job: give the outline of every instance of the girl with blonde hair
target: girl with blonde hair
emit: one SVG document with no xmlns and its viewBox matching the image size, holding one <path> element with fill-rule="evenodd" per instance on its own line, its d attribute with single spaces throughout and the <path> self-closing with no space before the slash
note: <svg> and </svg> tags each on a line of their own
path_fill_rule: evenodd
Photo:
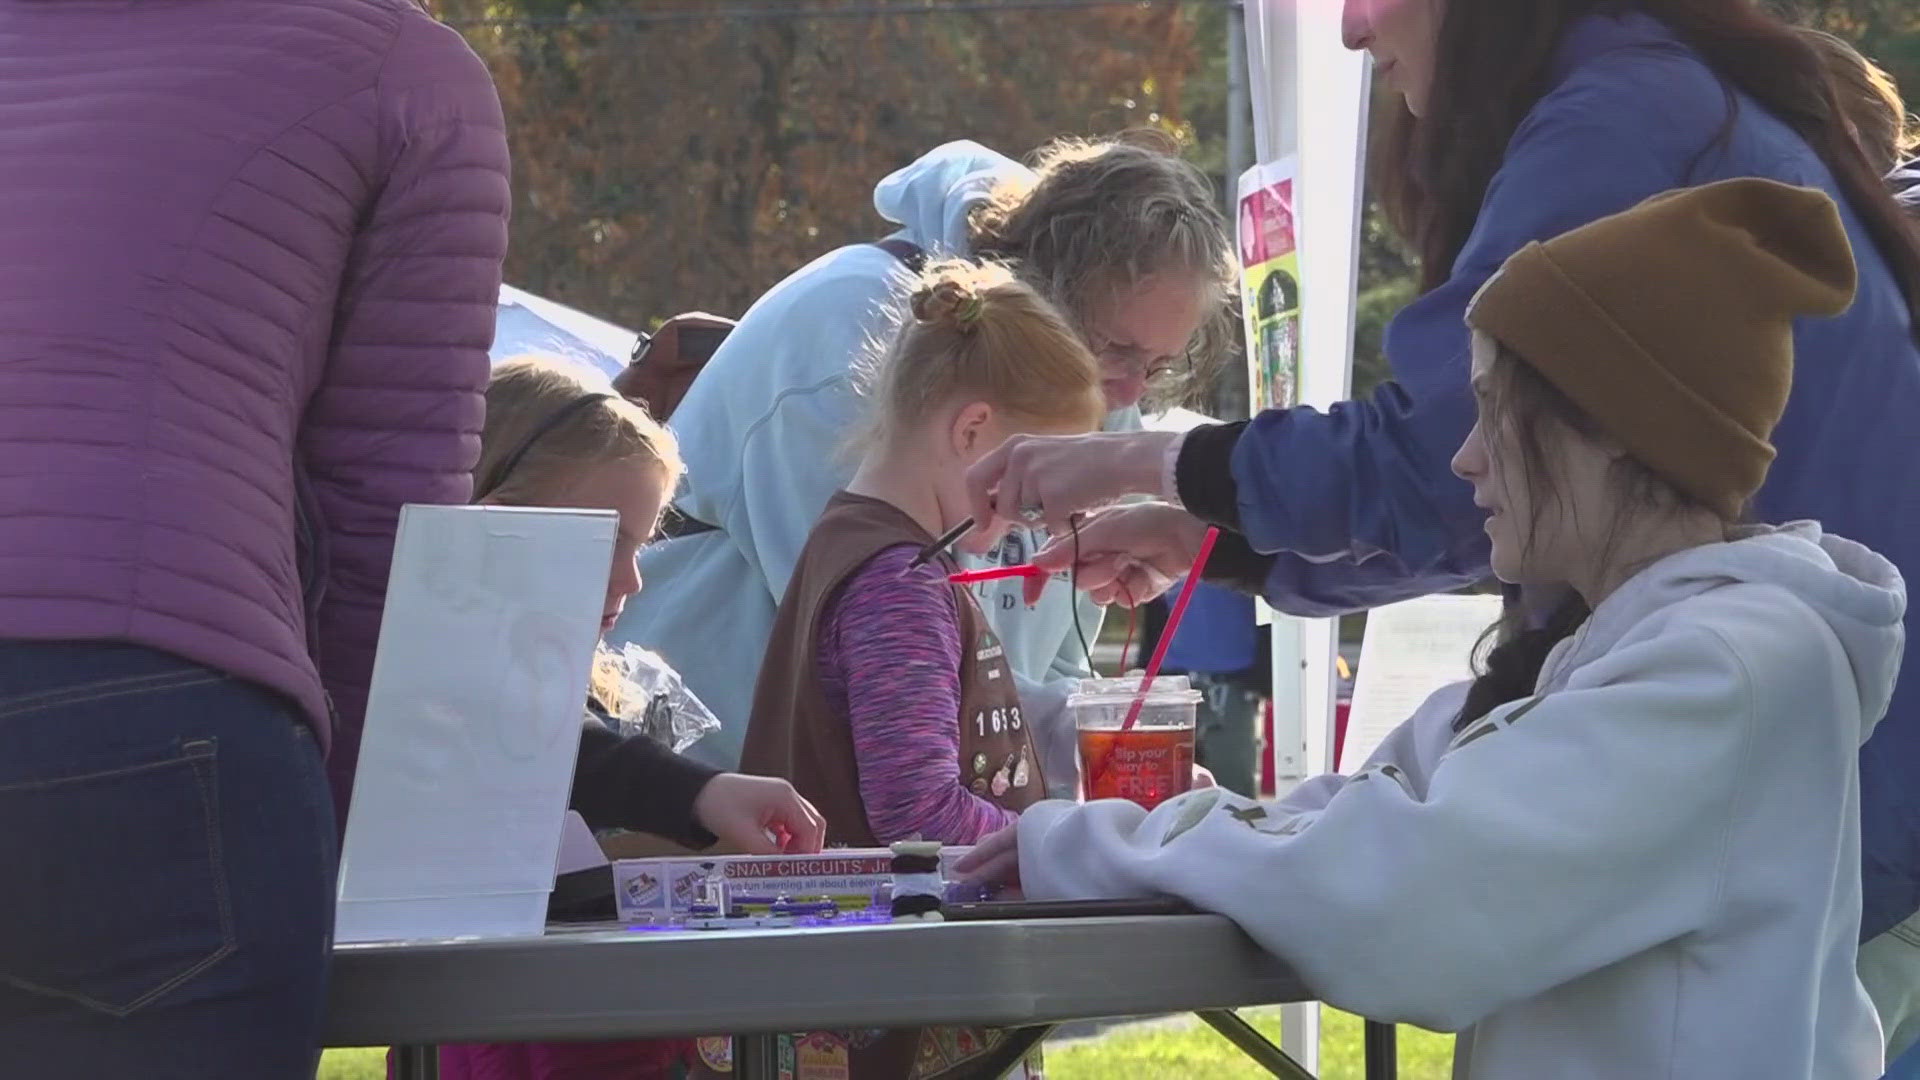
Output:
<svg viewBox="0 0 1920 1080">
<path fill-rule="evenodd" d="M 603 509 L 621 517 L 600 625 L 603 633 L 615 624 L 627 599 L 641 589 L 636 553 L 654 536 L 663 506 L 681 477 L 682 466 L 675 441 L 640 405 L 588 383 L 562 362 L 532 357 L 507 361 L 495 369 L 487 390 L 487 417 L 475 482 L 475 501 L 495 505 Z M 719 843 L 729 850 L 760 854 L 818 851 L 823 837 L 820 816 L 786 781 L 722 772 L 682 757 L 649 736 L 621 736 L 608 711 L 615 688 L 600 676 L 590 691 L 569 804 L 596 833 L 614 829 L 653 833 L 701 849 Z M 653 1040 L 602 1044 L 506 1044 L 443 1047 L 440 1074 L 450 1080 L 547 1080 L 592 1068 L 630 1079 L 671 1075 L 691 1058 L 690 1043 Z"/>
<path fill-rule="evenodd" d="M 882 359 L 864 454 L 848 486 L 831 498 L 797 559 L 760 672 L 742 758 L 745 771 L 786 777 L 825 814 L 828 841 L 862 847 L 914 838 L 961 846 L 1016 820 L 1019 810 L 1046 796 L 1046 778 L 1003 646 L 971 593 L 947 579 L 956 566 L 944 558 L 912 570 L 918 550 L 965 517 L 964 477 L 968 467 L 1011 435 L 1024 432 L 1074 433 L 1095 430 L 1106 411 L 1097 360 L 1058 310 L 1004 267 L 955 261 L 933 267 L 915 284 L 907 320 Z M 926 1073 L 917 1031 L 854 1034 L 849 1052 L 855 1078 L 959 1075 L 960 1061 Z M 970 1043 L 981 1050 L 964 1067 L 975 1071 L 991 1060 L 1002 1072 L 1020 1056 L 1011 1041 L 984 1031 Z"/>
</svg>

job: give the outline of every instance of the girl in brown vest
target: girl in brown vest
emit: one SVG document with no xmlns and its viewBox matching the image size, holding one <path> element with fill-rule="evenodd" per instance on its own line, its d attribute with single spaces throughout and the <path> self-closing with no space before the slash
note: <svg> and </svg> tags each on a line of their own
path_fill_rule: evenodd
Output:
<svg viewBox="0 0 1920 1080">
<path fill-rule="evenodd" d="M 951 262 L 930 268 L 911 295 L 910 315 L 882 358 L 865 455 L 850 485 L 832 498 L 797 560 L 760 673 L 743 755 L 743 771 L 787 778 L 824 814 L 829 843 L 868 847 L 914 836 L 962 846 L 1001 827 L 1046 793 L 1044 778 L 1001 645 L 969 592 L 946 581 L 955 566 L 943 559 L 908 573 L 913 554 L 966 516 L 966 468 L 1014 433 L 1089 433 L 1105 414 L 1098 364 L 1059 311 L 1001 266 Z M 996 1032 L 926 1033 L 851 1040 L 853 1080 L 992 1074 L 994 1050 L 1008 1045 Z"/>
<path fill-rule="evenodd" d="M 964 845 L 999 827 L 1044 793 L 1039 767 L 1000 648 L 970 594 L 946 581 L 954 567 L 940 562 L 906 573 L 914 553 L 965 516 L 963 477 L 968 466 L 1014 433 L 1093 431 L 1104 413 L 1096 362 L 1056 309 L 1000 266 L 951 262 L 928 270 L 912 295 L 910 315 L 881 361 L 865 455 L 850 485 L 832 498 L 798 558 L 761 671 L 742 760 L 745 771 L 789 778 L 826 816 L 829 844 L 872 845 L 913 837 Z"/>
</svg>

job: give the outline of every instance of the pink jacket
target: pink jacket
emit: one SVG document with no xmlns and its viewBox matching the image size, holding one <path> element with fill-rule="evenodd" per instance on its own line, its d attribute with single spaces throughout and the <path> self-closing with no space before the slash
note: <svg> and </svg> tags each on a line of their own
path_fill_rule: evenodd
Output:
<svg viewBox="0 0 1920 1080">
<path fill-rule="evenodd" d="M 399 507 L 465 501 L 476 456 L 509 204 L 507 150 L 500 106 L 486 69 L 460 38 L 407 0 L 177 0 L 165 4 L 63 0 L 0 0 L 0 470 L 0 638 L 117 640 L 163 650 L 285 693 L 332 745 L 339 794 L 356 751 Z"/>
</svg>

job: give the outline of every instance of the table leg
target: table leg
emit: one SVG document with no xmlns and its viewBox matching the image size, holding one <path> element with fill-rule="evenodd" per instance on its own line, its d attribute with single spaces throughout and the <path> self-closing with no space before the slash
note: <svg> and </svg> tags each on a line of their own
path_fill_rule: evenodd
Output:
<svg viewBox="0 0 1920 1080">
<path fill-rule="evenodd" d="M 1207 1010 L 1196 1014 L 1250 1058 L 1275 1076 L 1288 1080 L 1314 1080 L 1313 1075 L 1231 1010 Z"/>
<path fill-rule="evenodd" d="M 998 1046 L 986 1060 L 986 1064 L 977 1066 L 983 1069 L 989 1065 L 997 1065 L 999 1070 L 995 1075 L 997 1080 L 1005 1077 L 1025 1062 L 1026 1057 L 1054 1031 L 1054 1025 L 1040 1025 L 1021 1029 L 1012 1029 L 1007 1032 L 1008 1039 Z"/>
<path fill-rule="evenodd" d="M 439 1080 L 437 1046 L 396 1046 L 393 1050 L 394 1070 L 394 1080 Z"/>
<path fill-rule="evenodd" d="M 777 1036 L 771 1034 L 735 1036 L 733 1042 L 733 1080 L 776 1080 L 779 1071 Z"/>
<path fill-rule="evenodd" d="M 1367 1021 L 1363 1029 L 1364 1066 L 1366 1080 L 1397 1080 L 1397 1032 L 1394 1025 Z"/>
</svg>

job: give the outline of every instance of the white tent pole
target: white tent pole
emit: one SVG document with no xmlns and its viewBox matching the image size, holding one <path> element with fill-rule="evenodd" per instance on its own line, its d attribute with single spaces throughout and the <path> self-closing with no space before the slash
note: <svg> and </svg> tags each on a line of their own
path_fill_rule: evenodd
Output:
<svg viewBox="0 0 1920 1080">
<path fill-rule="evenodd" d="M 1313 107 L 1300 109 L 1301 154 L 1299 200 L 1304 212 L 1298 218 L 1302 286 L 1301 404 L 1323 409 L 1350 397 L 1356 310 L 1360 228 L 1364 205 L 1364 165 L 1371 68 L 1365 54 L 1347 51 L 1340 42 L 1340 6 L 1330 3 L 1301 4 L 1297 55 L 1299 84 L 1314 87 Z M 1314 620 L 1303 629 L 1303 717 L 1310 719 L 1302 731 L 1309 776 L 1333 768 L 1333 662 L 1337 640 L 1336 620 Z"/>
<path fill-rule="evenodd" d="M 1299 82 L 1296 58 L 1297 5 L 1289 0 L 1245 0 L 1257 163 L 1266 164 L 1295 155 L 1299 150 Z M 1273 755 L 1276 786 L 1282 795 L 1308 774 L 1303 754 L 1302 719 L 1305 714 L 1301 661 L 1304 654 L 1300 621 L 1278 616 L 1271 619 L 1273 740 L 1266 752 Z M 1282 1008 L 1282 1048 L 1310 1072 L 1319 1071 L 1319 1009 L 1313 1006 L 1291 1005 Z M 1254 401 L 1255 410 L 1268 402 Z"/>
<path fill-rule="evenodd" d="M 1295 188 L 1301 286 L 1299 404 L 1324 408 L 1350 394 L 1369 70 L 1364 55 L 1346 52 L 1339 40 L 1340 5 L 1331 2 L 1299 3 L 1289 0 L 1246 0 L 1246 35 L 1258 161 L 1265 163 L 1295 154 L 1301 166 Z M 1276 782 L 1282 794 L 1302 779 L 1333 767 L 1334 654 L 1337 643 L 1337 621 L 1274 617 L 1272 629 L 1275 726 L 1273 746 Z M 1314 1006 L 1290 1006 L 1282 1010 L 1283 1047 L 1310 1070 L 1318 1070 L 1319 1010 Z M 1311 108 L 1303 107 L 1301 87 L 1313 87 Z"/>
</svg>

